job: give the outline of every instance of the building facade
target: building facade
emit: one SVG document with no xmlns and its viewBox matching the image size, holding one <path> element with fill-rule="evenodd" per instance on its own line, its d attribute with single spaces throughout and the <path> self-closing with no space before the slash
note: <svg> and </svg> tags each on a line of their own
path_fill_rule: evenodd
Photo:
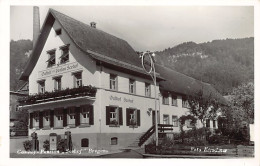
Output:
<svg viewBox="0 0 260 166">
<path fill-rule="evenodd" d="M 157 90 L 158 94 L 154 94 L 154 87 L 152 79 L 143 71 L 140 60 L 137 54 L 127 42 L 123 40 L 97 29 L 96 24 L 92 22 L 91 25 L 87 25 L 54 10 L 50 9 L 36 41 L 29 61 L 21 77 L 24 80 L 29 80 L 29 93 L 31 97 L 27 98 L 21 102 L 21 108 L 29 111 L 29 136 L 34 132 L 38 133 L 39 145 L 41 149 L 45 140 L 50 140 L 50 135 L 57 135 L 58 139 L 63 138 L 66 131 L 70 131 L 72 139 L 73 148 L 78 149 L 85 147 L 96 149 L 116 149 L 128 147 L 132 145 L 154 125 L 155 118 L 154 103 L 156 97 L 158 108 L 158 118 L 159 124 L 169 125 L 172 129 L 169 133 L 179 132 L 178 118 L 183 115 L 187 114 L 189 110 L 184 96 L 189 92 L 181 89 L 189 89 L 179 82 L 174 81 L 175 76 L 182 81 L 187 81 L 193 87 L 197 88 L 193 83 L 194 79 L 171 70 L 167 69 L 171 74 L 165 73 L 164 67 L 158 66 L 157 79 Z M 212 121 L 209 127 L 213 127 L 217 128 L 217 123 Z"/>
</svg>

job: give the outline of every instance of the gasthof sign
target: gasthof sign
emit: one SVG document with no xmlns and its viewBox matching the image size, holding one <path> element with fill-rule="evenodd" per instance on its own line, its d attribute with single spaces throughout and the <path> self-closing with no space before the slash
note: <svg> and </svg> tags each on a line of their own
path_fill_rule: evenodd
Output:
<svg viewBox="0 0 260 166">
<path fill-rule="evenodd" d="M 79 64 L 77 62 L 73 62 L 75 63 L 72 63 L 64 65 L 54 68 L 48 69 L 49 70 L 39 71 L 38 76 L 39 78 L 46 77 L 54 75 L 60 74 L 74 70 L 79 68 Z"/>
</svg>

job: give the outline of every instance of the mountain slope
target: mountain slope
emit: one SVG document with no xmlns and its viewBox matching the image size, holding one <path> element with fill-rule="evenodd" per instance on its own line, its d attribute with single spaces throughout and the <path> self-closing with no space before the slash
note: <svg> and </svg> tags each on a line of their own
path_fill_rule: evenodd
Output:
<svg viewBox="0 0 260 166">
<path fill-rule="evenodd" d="M 193 42 L 189 42 L 183 43 L 172 48 L 165 49 L 165 50 L 156 52 L 157 57 L 156 58 L 157 63 L 171 68 L 175 70 L 195 78 L 211 84 L 220 92 L 224 95 L 230 92 L 233 87 L 236 87 L 244 82 L 254 79 L 254 39 L 252 36 L 251 38 L 237 39 L 215 40 L 211 42 L 197 44 Z"/>
</svg>

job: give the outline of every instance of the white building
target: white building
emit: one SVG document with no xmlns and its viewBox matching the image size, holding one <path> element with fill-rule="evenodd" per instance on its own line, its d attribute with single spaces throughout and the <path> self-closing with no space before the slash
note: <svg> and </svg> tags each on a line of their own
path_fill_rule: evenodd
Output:
<svg viewBox="0 0 260 166">
<path fill-rule="evenodd" d="M 172 125 L 173 130 L 170 132 L 179 132 L 178 118 L 188 112 L 184 96 L 196 91 L 203 86 L 206 92 L 214 93 L 217 97 L 222 98 L 220 94 L 208 84 L 199 81 L 167 68 L 156 65 L 157 75 L 157 87 L 158 96 L 155 96 L 153 82 L 149 75 L 145 74 L 140 61 L 139 57 L 133 48 L 125 41 L 100 30 L 96 26 L 93 22 L 89 25 L 85 24 L 52 9 L 50 9 L 36 41 L 29 61 L 21 77 L 24 80 L 29 80 L 29 93 L 31 97 L 23 103 L 21 107 L 28 110 L 30 114 L 30 123 L 29 136 L 35 128 L 40 142 L 40 148 L 42 148 L 43 141 L 48 140 L 51 133 L 55 133 L 62 139 L 66 130 L 71 131 L 72 137 L 73 147 L 77 149 L 84 147 L 114 149 L 123 148 L 139 142 L 139 138 L 149 129 L 153 126 L 155 114 L 148 111 L 154 108 L 154 98 L 157 97 L 159 108 L 159 123 Z M 209 126 L 217 128 L 217 124 L 211 124 Z"/>
</svg>

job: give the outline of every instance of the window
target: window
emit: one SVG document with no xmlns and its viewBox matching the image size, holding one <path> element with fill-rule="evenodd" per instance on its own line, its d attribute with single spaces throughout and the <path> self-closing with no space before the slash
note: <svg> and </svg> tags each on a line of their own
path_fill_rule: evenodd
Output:
<svg viewBox="0 0 260 166">
<path fill-rule="evenodd" d="M 110 89 L 115 90 L 117 90 L 117 76 L 112 74 L 110 74 Z"/>
<path fill-rule="evenodd" d="M 63 110 L 61 109 L 57 110 L 55 112 L 55 127 L 62 127 L 63 125 Z"/>
<path fill-rule="evenodd" d="M 35 111 L 37 112 L 34 112 L 33 117 L 33 126 L 37 128 L 39 127 L 39 111 Z"/>
<path fill-rule="evenodd" d="M 89 139 L 85 138 L 81 139 L 81 147 L 89 147 Z"/>
<path fill-rule="evenodd" d="M 169 115 L 163 115 L 163 124 L 169 124 Z"/>
<path fill-rule="evenodd" d="M 93 107 L 93 105 L 82 105 L 80 109 L 80 125 L 93 125 L 94 123 Z"/>
<path fill-rule="evenodd" d="M 107 106 L 106 109 L 106 125 L 113 126 L 118 126 L 123 124 L 122 112 L 122 108 L 121 107 L 111 106 Z"/>
<path fill-rule="evenodd" d="M 78 72 L 73 74 L 74 76 L 74 87 L 76 87 L 77 88 L 82 86 L 82 72 Z"/>
<path fill-rule="evenodd" d="M 213 128 L 216 128 L 216 120 L 213 120 Z"/>
<path fill-rule="evenodd" d="M 126 125 L 129 126 L 140 126 L 140 110 L 138 110 L 134 108 L 127 108 L 126 111 L 126 122 L 127 120 Z"/>
<path fill-rule="evenodd" d="M 177 106 L 177 96 L 172 94 L 172 106 Z"/>
<path fill-rule="evenodd" d="M 210 119 L 206 119 L 206 127 L 210 127 Z"/>
<path fill-rule="evenodd" d="M 59 29 L 55 30 L 55 32 L 57 36 L 60 35 L 61 35 L 62 31 L 60 27 Z"/>
<path fill-rule="evenodd" d="M 172 116 L 172 124 L 174 127 L 178 127 L 178 117 L 176 116 Z"/>
<path fill-rule="evenodd" d="M 169 98 L 168 94 L 163 94 L 162 99 L 162 104 L 167 105 L 169 105 Z"/>
<path fill-rule="evenodd" d="M 117 145 L 118 143 L 118 138 L 116 137 L 112 137 L 111 140 L 111 145 Z"/>
<path fill-rule="evenodd" d="M 149 83 L 145 83 L 145 96 L 151 97 L 151 88 Z"/>
<path fill-rule="evenodd" d="M 56 64 L 55 55 L 56 49 L 52 49 L 54 50 L 47 51 L 47 52 L 49 56 L 48 60 L 46 62 L 48 63 L 47 67 L 51 67 L 55 65 Z"/>
<path fill-rule="evenodd" d="M 182 100 L 182 107 L 185 108 L 189 108 L 189 106 L 187 98 L 183 97 Z"/>
<path fill-rule="evenodd" d="M 68 110 L 67 121 L 69 126 L 75 126 L 75 107 L 71 107 L 73 108 L 68 108 Z"/>
<path fill-rule="evenodd" d="M 131 79 L 129 79 L 129 93 L 135 94 L 135 80 Z"/>
<path fill-rule="evenodd" d="M 43 127 L 49 127 L 50 125 L 50 112 L 48 111 L 44 111 L 43 114 Z"/>
<path fill-rule="evenodd" d="M 38 81 L 38 92 L 41 93 L 45 93 L 45 80 L 40 80 L 42 81 Z"/>
<path fill-rule="evenodd" d="M 54 80 L 54 89 L 59 91 L 60 89 L 61 91 L 61 77 L 55 77 Z"/>
<path fill-rule="evenodd" d="M 65 46 L 60 47 L 62 54 L 60 58 L 60 63 L 62 64 L 68 62 L 69 62 L 69 45 L 65 45 Z"/>
</svg>

